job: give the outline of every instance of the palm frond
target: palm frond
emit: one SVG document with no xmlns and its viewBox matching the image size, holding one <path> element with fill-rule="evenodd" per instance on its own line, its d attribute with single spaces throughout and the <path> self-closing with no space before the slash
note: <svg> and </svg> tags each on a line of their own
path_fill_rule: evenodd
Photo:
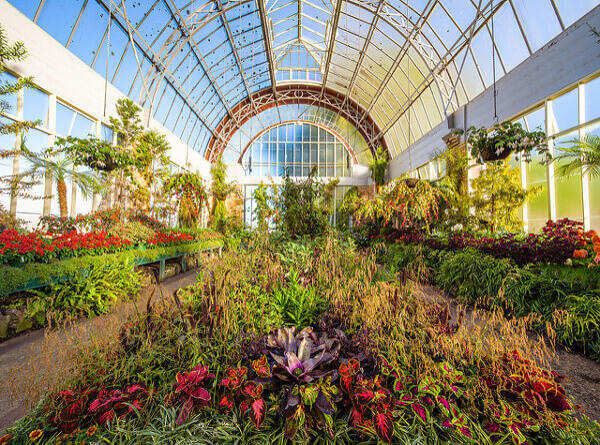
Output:
<svg viewBox="0 0 600 445">
<path fill-rule="evenodd" d="M 563 177 L 571 175 L 580 171 L 583 173 L 595 178 L 600 176 L 600 137 L 592 134 L 587 134 L 582 140 L 576 139 L 565 142 L 570 145 L 563 147 L 557 147 L 557 151 L 563 153 L 553 159 L 559 162 L 567 162 L 558 168 L 558 174 Z"/>
</svg>

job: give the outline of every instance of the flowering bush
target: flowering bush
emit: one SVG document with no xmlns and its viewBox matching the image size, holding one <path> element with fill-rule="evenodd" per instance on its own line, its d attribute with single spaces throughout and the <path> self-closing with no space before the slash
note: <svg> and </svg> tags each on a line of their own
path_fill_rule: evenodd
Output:
<svg viewBox="0 0 600 445">
<path fill-rule="evenodd" d="M 45 216 L 40 218 L 39 226 L 52 233 L 61 233 L 69 230 L 76 229 L 80 231 L 93 231 L 108 230 L 119 223 L 128 222 L 138 222 L 153 230 L 161 230 L 167 228 L 164 224 L 146 213 L 134 210 L 125 210 L 114 208 L 113 209 L 101 210 L 84 215 L 79 215 L 75 218 L 69 217 Z"/>
<path fill-rule="evenodd" d="M 161 246 L 165 246 L 181 244 L 195 240 L 192 236 L 181 232 L 156 232 L 154 236 L 148 239 L 147 239 L 146 243 L 152 245 Z"/>
<path fill-rule="evenodd" d="M 525 235 L 510 233 L 501 235 L 497 237 L 475 236 L 470 234 L 451 234 L 447 236 L 430 236 L 417 232 L 408 233 L 399 238 L 403 242 L 409 244 L 421 244 L 437 250 L 459 251 L 471 247 L 497 258 L 510 258 L 520 265 L 540 263 L 554 263 L 561 264 L 573 256 L 575 250 L 585 245 L 585 239 L 579 230 L 583 224 L 565 219 L 556 222 L 548 221 L 541 234 L 531 234 Z"/>
</svg>

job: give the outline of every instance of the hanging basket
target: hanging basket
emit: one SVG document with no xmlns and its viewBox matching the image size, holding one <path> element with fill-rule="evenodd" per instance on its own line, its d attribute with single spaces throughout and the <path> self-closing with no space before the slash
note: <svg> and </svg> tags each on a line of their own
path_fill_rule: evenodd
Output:
<svg viewBox="0 0 600 445">
<path fill-rule="evenodd" d="M 108 172 L 115 170 L 118 166 L 116 162 L 111 158 L 100 160 L 95 158 L 89 157 L 85 159 L 85 164 L 91 168 L 97 170 Z"/>
<path fill-rule="evenodd" d="M 407 178 L 403 180 L 408 188 L 415 188 L 417 184 L 419 181 L 419 179 L 415 178 Z"/>
<path fill-rule="evenodd" d="M 501 160 L 506 158 L 510 155 L 512 151 L 508 147 L 504 146 L 501 151 L 498 152 L 495 146 L 492 142 L 491 144 L 487 144 L 481 149 L 479 153 L 481 158 L 484 162 L 488 162 Z"/>
</svg>

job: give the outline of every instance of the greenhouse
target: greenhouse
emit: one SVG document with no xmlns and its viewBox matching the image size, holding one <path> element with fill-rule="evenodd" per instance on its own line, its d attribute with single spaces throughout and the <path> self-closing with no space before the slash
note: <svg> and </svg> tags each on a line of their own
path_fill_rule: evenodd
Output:
<svg viewBox="0 0 600 445">
<path fill-rule="evenodd" d="M 0 444 L 336 444 L 341 445 L 414 444 L 600 444 L 600 0 L 0 0 Z"/>
</svg>

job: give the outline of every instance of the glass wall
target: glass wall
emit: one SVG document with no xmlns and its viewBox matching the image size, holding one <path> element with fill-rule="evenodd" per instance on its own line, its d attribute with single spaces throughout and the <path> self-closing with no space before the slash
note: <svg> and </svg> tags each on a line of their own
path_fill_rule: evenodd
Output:
<svg viewBox="0 0 600 445">
<path fill-rule="evenodd" d="M 550 218 L 555 220 L 566 218 L 583 222 L 586 230 L 600 228 L 600 178 L 582 175 L 581 169 L 566 176 L 561 169 L 568 161 L 558 158 L 562 155 L 561 148 L 571 147 L 573 141 L 583 139 L 586 134 L 600 135 L 600 76 L 585 80 L 544 101 L 544 103 L 515 119 L 530 131 L 541 129 L 549 136 L 549 143 L 555 159 L 551 166 L 540 165 L 540 155 L 534 154 L 530 163 L 511 161 L 512 165 L 521 167 L 523 185 L 528 188 L 540 187 L 541 192 L 529 201 L 526 207 L 526 227 L 529 232 L 538 232 Z M 420 177 L 427 178 L 425 165 L 416 170 Z"/>
<path fill-rule="evenodd" d="M 24 142 L 28 149 L 34 153 L 38 154 L 51 145 L 56 137 L 73 136 L 83 138 L 99 135 L 104 138 L 112 140 L 112 130 L 91 117 L 85 115 L 59 100 L 55 100 L 50 94 L 39 89 L 24 89 L 22 96 L 15 94 L 3 96 L 10 108 L 6 110 L 3 122 L 17 120 L 17 106 L 22 105 L 22 119 L 37 122 L 36 127 L 24 133 Z M 31 227 L 35 227 L 43 213 L 44 201 L 46 194 L 46 178 L 37 176 L 38 182 L 33 187 L 26 191 L 26 197 L 20 197 L 15 200 L 17 218 L 23 220 Z M 72 183 L 67 183 L 67 204 L 70 210 L 69 215 L 91 212 L 93 202 L 91 198 L 83 199 L 78 190 L 75 208 L 72 204 L 72 192 L 75 188 Z M 0 159 L 0 176 L 5 179 L 13 175 L 13 157 Z M 3 149 L 15 148 L 15 144 L 20 143 L 19 136 L 12 134 L 0 135 L 0 143 Z M 55 182 L 51 189 L 50 214 L 59 215 L 59 208 Z M 6 210 L 10 209 L 11 198 L 4 182 L 0 196 L 0 202 Z M 23 157 L 19 157 L 18 173 L 22 173 L 31 169 L 31 164 Z M 7 82 L 14 83 L 18 78 L 11 73 L 5 72 L 0 79 Z M 50 117 L 55 116 L 54 123 Z M 97 131 L 99 124 L 101 129 Z"/>
<path fill-rule="evenodd" d="M 317 177 L 342 177 L 350 175 L 351 158 L 343 142 L 331 132 L 322 127 L 308 123 L 285 123 L 271 129 L 256 139 L 244 154 L 242 164 L 247 176 L 277 177 L 284 176 L 286 169 L 290 176 L 299 177 L 307 177 L 312 169 L 316 169 Z"/>
</svg>

